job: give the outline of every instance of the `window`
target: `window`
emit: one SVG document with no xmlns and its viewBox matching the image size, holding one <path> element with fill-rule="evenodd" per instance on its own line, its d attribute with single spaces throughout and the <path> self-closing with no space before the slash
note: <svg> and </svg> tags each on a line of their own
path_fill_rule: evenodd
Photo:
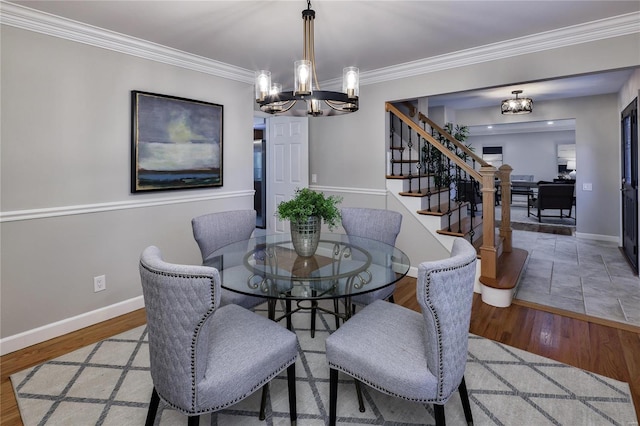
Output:
<svg viewBox="0 0 640 426">
<path fill-rule="evenodd" d="M 500 146 L 486 146 L 482 148 L 482 157 L 484 161 L 497 168 L 503 164 L 502 147 Z"/>
</svg>

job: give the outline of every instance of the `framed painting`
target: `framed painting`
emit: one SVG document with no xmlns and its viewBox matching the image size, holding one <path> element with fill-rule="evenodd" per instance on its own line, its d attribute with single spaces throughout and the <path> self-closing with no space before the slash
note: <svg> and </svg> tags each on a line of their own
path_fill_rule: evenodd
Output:
<svg viewBox="0 0 640 426">
<path fill-rule="evenodd" d="M 223 105 L 139 91 L 131 91 L 132 109 L 132 159 L 131 192 L 138 192 L 213 187 L 222 186 Z"/>
</svg>

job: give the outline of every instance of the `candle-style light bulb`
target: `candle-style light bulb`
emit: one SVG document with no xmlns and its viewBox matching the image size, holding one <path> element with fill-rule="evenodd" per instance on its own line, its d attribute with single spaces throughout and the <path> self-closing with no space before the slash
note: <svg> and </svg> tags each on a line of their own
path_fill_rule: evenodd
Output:
<svg viewBox="0 0 640 426">
<path fill-rule="evenodd" d="M 265 97 L 268 93 L 270 89 L 271 85 L 271 72 L 264 70 L 259 70 L 261 71 L 256 71 L 255 76 L 255 90 L 256 100 L 260 101 L 264 100 Z"/>
<path fill-rule="evenodd" d="M 295 94 L 300 95 L 307 95 L 312 93 L 312 88 L 311 84 L 312 78 L 312 70 L 311 61 L 307 60 L 301 60 L 294 63 L 295 78 L 294 85 L 294 90 Z"/>
<path fill-rule="evenodd" d="M 343 69 L 343 92 L 346 93 L 349 99 L 356 99 L 359 95 L 359 72 L 358 68 L 354 67 L 347 67 Z"/>
</svg>

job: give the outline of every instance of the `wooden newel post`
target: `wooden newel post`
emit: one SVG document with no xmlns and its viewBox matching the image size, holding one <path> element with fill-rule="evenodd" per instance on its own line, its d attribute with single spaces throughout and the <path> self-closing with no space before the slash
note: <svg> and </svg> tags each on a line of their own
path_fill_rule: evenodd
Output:
<svg viewBox="0 0 640 426">
<path fill-rule="evenodd" d="M 495 280 L 497 276 L 497 250 L 495 242 L 495 177 L 498 170 L 492 166 L 481 166 L 479 172 L 482 177 L 482 198 L 483 220 L 482 224 L 483 236 L 483 241 L 480 248 L 481 264 L 481 278 L 487 278 L 490 280 Z"/>
<path fill-rule="evenodd" d="M 501 191 L 501 218 L 500 235 L 503 240 L 503 252 L 512 252 L 512 235 L 510 207 L 511 193 L 511 179 L 510 177 L 513 170 L 509 165 L 503 164 L 498 171 L 498 178 L 500 179 Z"/>
</svg>

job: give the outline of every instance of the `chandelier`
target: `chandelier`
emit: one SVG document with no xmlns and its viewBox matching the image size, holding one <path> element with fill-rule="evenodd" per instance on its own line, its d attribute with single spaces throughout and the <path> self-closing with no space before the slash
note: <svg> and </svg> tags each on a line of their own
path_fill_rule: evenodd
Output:
<svg viewBox="0 0 640 426">
<path fill-rule="evenodd" d="M 518 98 L 518 96 L 523 90 L 516 90 L 511 93 L 515 95 L 515 98 L 503 100 L 501 104 L 501 114 L 526 114 L 532 112 L 532 107 L 533 103 L 532 99 L 528 98 Z"/>
<path fill-rule="evenodd" d="M 255 71 L 255 90 L 256 100 L 262 111 L 272 114 L 302 115 L 307 114 L 313 116 L 334 115 L 354 112 L 358 110 L 359 82 L 359 70 L 355 67 L 347 67 L 343 69 L 343 77 L 342 92 L 326 91 L 320 90 L 315 67 L 314 40 L 314 27 L 315 11 L 311 9 L 311 1 L 307 0 L 307 9 L 302 11 L 304 44 L 303 45 L 303 59 L 298 61 L 294 62 L 294 91 L 282 92 L 281 84 L 271 82 L 271 73 L 266 70 Z"/>
</svg>

